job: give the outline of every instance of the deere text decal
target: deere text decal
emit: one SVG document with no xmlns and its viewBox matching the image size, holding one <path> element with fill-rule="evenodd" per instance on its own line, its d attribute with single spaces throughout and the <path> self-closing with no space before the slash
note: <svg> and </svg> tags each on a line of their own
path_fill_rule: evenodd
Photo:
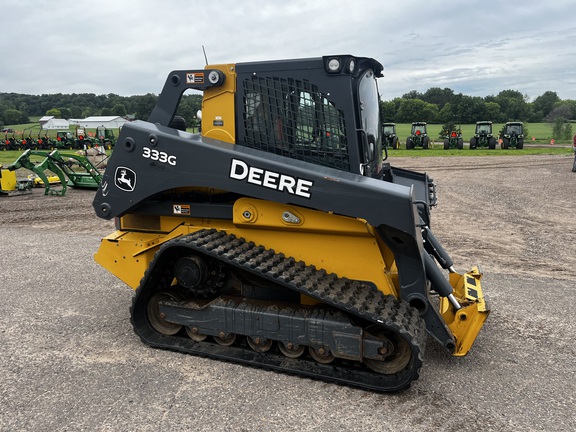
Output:
<svg viewBox="0 0 576 432">
<path fill-rule="evenodd" d="M 313 181 L 303 179 L 280 173 L 248 165 L 246 162 L 236 159 L 232 159 L 229 177 L 233 179 L 246 181 L 247 183 L 264 187 L 306 198 L 310 198 Z"/>
</svg>

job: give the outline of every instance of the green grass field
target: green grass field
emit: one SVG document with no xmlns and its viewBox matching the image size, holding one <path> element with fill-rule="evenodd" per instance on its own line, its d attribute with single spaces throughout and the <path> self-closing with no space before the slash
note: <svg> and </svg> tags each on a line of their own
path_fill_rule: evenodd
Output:
<svg viewBox="0 0 576 432">
<path fill-rule="evenodd" d="M 524 127 L 528 129 L 528 133 L 525 139 L 525 144 L 533 143 L 536 144 L 549 144 L 552 137 L 552 128 L 550 124 L 546 123 L 528 123 L 524 122 Z M 410 134 L 411 128 L 411 124 L 404 123 L 400 124 L 396 124 L 397 133 L 399 137 L 401 145 L 405 145 L 406 139 Z M 442 125 L 438 124 L 428 124 L 427 128 L 429 137 L 438 144 L 444 142 L 438 137 L 442 129 Z M 475 128 L 475 124 L 466 124 L 461 125 L 462 135 L 464 142 L 469 142 L 470 138 L 474 135 Z M 505 123 L 493 123 L 493 132 L 496 136 Z M 557 142 L 554 144 L 571 144 L 571 140 Z"/>
<path fill-rule="evenodd" d="M 552 136 L 552 128 L 550 124 L 546 123 L 523 123 L 528 130 L 527 138 L 525 140 L 525 144 L 533 143 L 536 144 L 549 144 Z M 16 136 L 21 137 L 23 131 L 26 137 L 30 132 L 33 137 L 36 137 L 39 131 L 38 117 L 31 117 L 30 119 L 33 123 L 17 125 L 7 125 L 4 127 L 13 129 L 17 132 Z M 406 138 L 410 135 L 411 124 L 407 123 L 396 123 L 397 131 L 402 148 L 405 146 Z M 436 143 L 442 143 L 439 134 L 442 128 L 442 124 L 428 124 L 428 133 L 431 139 Z M 465 124 L 461 126 L 464 142 L 468 142 L 474 134 L 475 128 L 475 124 Z M 494 123 L 493 128 L 494 134 L 498 134 L 504 123 Z M 558 141 L 554 144 L 571 144 L 570 140 L 565 141 Z M 48 136 L 55 136 L 56 131 L 49 131 Z M 94 133 L 96 130 L 88 129 L 89 132 Z M 70 128 L 70 132 L 74 132 L 75 128 Z M 1 135 L 0 138 L 5 138 Z"/>
<path fill-rule="evenodd" d="M 470 150 L 466 148 L 462 150 L 445 150 L 437 143 L 435 148 L 426 150 L 419 148 L 411 150 L 400 149 L 387 151 L 389 155 L 388 161 L 393 163 L 395 157 L 423 157 L 446 156 L 489 156 L 524 155 L 561 154 L 572 155 L 572 148 L 551 146 L 547 147 L 539 147 L 527 145 L 521 150 L 512 149 L 504 150 L 498 148 L 494 150 L 482 149 Z M 0 163 L 5 168 L 16 160 L 22 153 L 21 151 L 0 151 Z M 40 156 L 32 156 L 31 160 L 35 162 L 45 159 Z"/>
<path fill-rule="evenodd" d="M 392 161 L 395 156 L 406 157 L 457 156 L 489 156 L 551 154 L 568 154 L 572 153 L 571 141 L 560 142 L 550 145 L 552 129 L 548 123 L 523 123 L 528 129 L 528 135 L 525 141 L 524 149 L 520 150 L 513 149 L 503 150 L 499 146 L 494 150 L 483 149 L 469 150 L 465 144 L 464 150 L 443 150 L 443 139 L 439 138 L 439 134 L 442 128 L 441 124 L 428 124 L 428 131 L 432 144 L 432 148 L 425 150 L 419 148 L 412 150 L 405 150 L 405 143 L 411 129 L 411 124 L 405 123 L 400 123 L 396 125 L 401 147 L 401 150 L 389 150 L 389 156 Z M 38 118 L 30 118 L 36 122 L 25 124 L 4 126 L 16 130 L 15 136 L 19 138 L 30 135 L 36 137 L 39 131 Z M 0 151 L 0 162 L 5 167 L 16 160 L 22 152 L 16 151 Z M 475 124 L 466 124 L 461 126 L 464 142 L 467 143 L 474 134 Z M 502 128 L 503 124 L 493 124 L 493 130 L 495 134 Z M 56 131 L 49 131 L 48 135 L 52 137 L 56 136 Z M 34 157 L 33 160 L 40 160 L 40 157 Z M 70 132 L 74 133 L 75 129 L 70 128 Z M 95 130 L 89 130 L 87 130 L 95 134 Z M 0 136 L 1 140 L 5 136 Z M 566 144 L 571 146 L 566 148 Z"/>
<path fill-rule="evenodd" d="M 418 148 L 410 150 L 403 149 L 395 150 L 388 150 L 389 159 L 388 161 L 393 163 L 394 157 L 422 157 L 455 156 L 502 156 L 517 155 L 544 155 L 565 154 L 569 155 L 573 154 L 572 148 L 553 146 L 546 147 L 542 146 L 534 146 L 525 144 L 524 148 L 520 150 L 512 149 L 502 150 L 499 145 L 494 150 L 484 149 L 469 150 L 466 146 L 463 150 L 452 149 L 448 150 L 443 150 L 443 144 L 437 142 L 433 149 L 426 149 Z"/>
</svg>

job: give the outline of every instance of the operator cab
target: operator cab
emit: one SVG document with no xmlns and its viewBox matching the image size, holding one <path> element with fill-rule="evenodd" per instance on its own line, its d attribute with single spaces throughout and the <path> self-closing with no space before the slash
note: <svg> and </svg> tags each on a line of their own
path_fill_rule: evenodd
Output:
<svg viewBox="0 0 576 432">
<path fill-rule="evenodd" d="M 377 77 L 381 76 L 382 66 L 373 59 L 344 56 L 331 56 L 315 59 L 292 60 L 289 68 L 285 62 L 236 63 L 237 83 L 236 113 L 237 117 L 237 144 L 324 166 L 377 178 L 382 168 L 382 144 Z"/>
<path fill-rule="evenodd" d="M 507 125 L 506 132 L 507 135 L 511 135 L 514 134 L 519 135 L 523 133 L 522 129 L 522 125 L 518 124 L 510 124 L 512 125 Z"/>
</svg>

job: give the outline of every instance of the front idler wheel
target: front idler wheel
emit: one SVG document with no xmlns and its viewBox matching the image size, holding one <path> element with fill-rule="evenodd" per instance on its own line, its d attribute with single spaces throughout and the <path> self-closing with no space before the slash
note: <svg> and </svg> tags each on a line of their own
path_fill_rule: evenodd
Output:
<svg viewBox="0 0 576 432">
<path fill-rule="evenodd" d="M 381 352 L 385 356 L 384 360 L 368 359 L 366 358 L 363 360 L 366 366 L 375 372 L 382 374 L 393 374 L 398 373 L 405 369 L 409 364 L 411 359 L 412 353 L 408 342 L 399 335 L 390 332 L 375 326 L 369 326 L 365 331 L 373 338 L 380 339 L 384 347 L 393 346 L 392 352 Z"/>
</svg>

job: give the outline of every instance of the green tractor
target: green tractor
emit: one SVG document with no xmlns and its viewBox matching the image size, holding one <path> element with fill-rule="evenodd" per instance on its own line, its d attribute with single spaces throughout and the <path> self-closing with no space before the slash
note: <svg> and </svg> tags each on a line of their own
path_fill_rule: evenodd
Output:
<svg viewBox="0 0 576 432">
<path fill-rule="evenodd" d="M 504 149 L 512 148 L 523 149 L 524 141 L 524 130 L 522 122 L 507 122 L 501 132 L 501 148 Z"/>
<path fill-rule="evenodd" d="M 4 139 L 2 143 L 1 149 L 6 151 L 11 150 L 18 150 L 19 148 L 19 140 L 16 139 L 14 130 L 12 132 L 10 137 L 6 131 Z"/>
<path fill-rule="evenodd" d="M 25 150 L 30 149 L 37 150 L 39 147 L 37 140 L 32 135 L 32 130 L 37 126 L 35 125 L 30 127 L 23 129 L 22 133 L 22 137 L 19 150 Z"/>
<path fill-rule="evenodd" d="M 424 150 L 429 148 L 430 139 L 427 133 L 427 122 L 412 122 L 411 135 L 407 138 L 406 143 L 406 149 L 412 149 L 418 147 L 422 147 Z"/>
<path fill-rule="evenodd" d="M 89 137 L 87 132 L 84 127 L 80 126 L 76 126 L 74 144 L 74 149 L 84 150 L 90 148 L 92 148 L 94 144 L 93 139 Z"/>
<path fill-rule="evenodd" d="M 444 142 L 444 150 L 454 149 L 463 150 L 463 140 L 461 130 L 457 129 L 458 130 L 453 130 L 449 133 L 445 135 Z"/>
<path fill-rule="evenodd" d="M 71 132 L 67 131 L 56 131 L 56 141 L 54 147 L 59 150 L 63 149 L 72 150 L 74 147 L 74 138 Z"/>
<path fill-rule="evenodd" d="M 492 128 L 492 121 L 477 121 L 476 124 L 475 135 L 470 140 L 470 149 L 483 148 L 495 149 L 496 145 L 496 139 L 493 135 Z"/>
<path fill-rule="evenodd" d="M 29 149 L 34 150 L 49 150 L 53 148 L 54 144 L 48 135 L 48 131 L 41 128 L 35 133 L 35 138 L 33 135 L 33 129 L 39 126 L 35 125 L 28 128 L 25 128 L 22 132 L 22 139 L 19 146 L 18 150 L 22 150 L 24 151 Z"/>
<path fill-rule="evenodd" d="M 383 143 L 386 148 L 396 149 L 400 149 L 399 139 L 396 132 L 396 123 L 383 123 L 382 125 Z"/>
<path fill-rule="evenodd" d="M 109 129 L 104 126 L 97 126 L 96 131 L 95 144 L 99 146 L 103 147 L 108 150 L 112 149 L 115 145 L 116 139 L 113 129 Z"/>
</svg>

